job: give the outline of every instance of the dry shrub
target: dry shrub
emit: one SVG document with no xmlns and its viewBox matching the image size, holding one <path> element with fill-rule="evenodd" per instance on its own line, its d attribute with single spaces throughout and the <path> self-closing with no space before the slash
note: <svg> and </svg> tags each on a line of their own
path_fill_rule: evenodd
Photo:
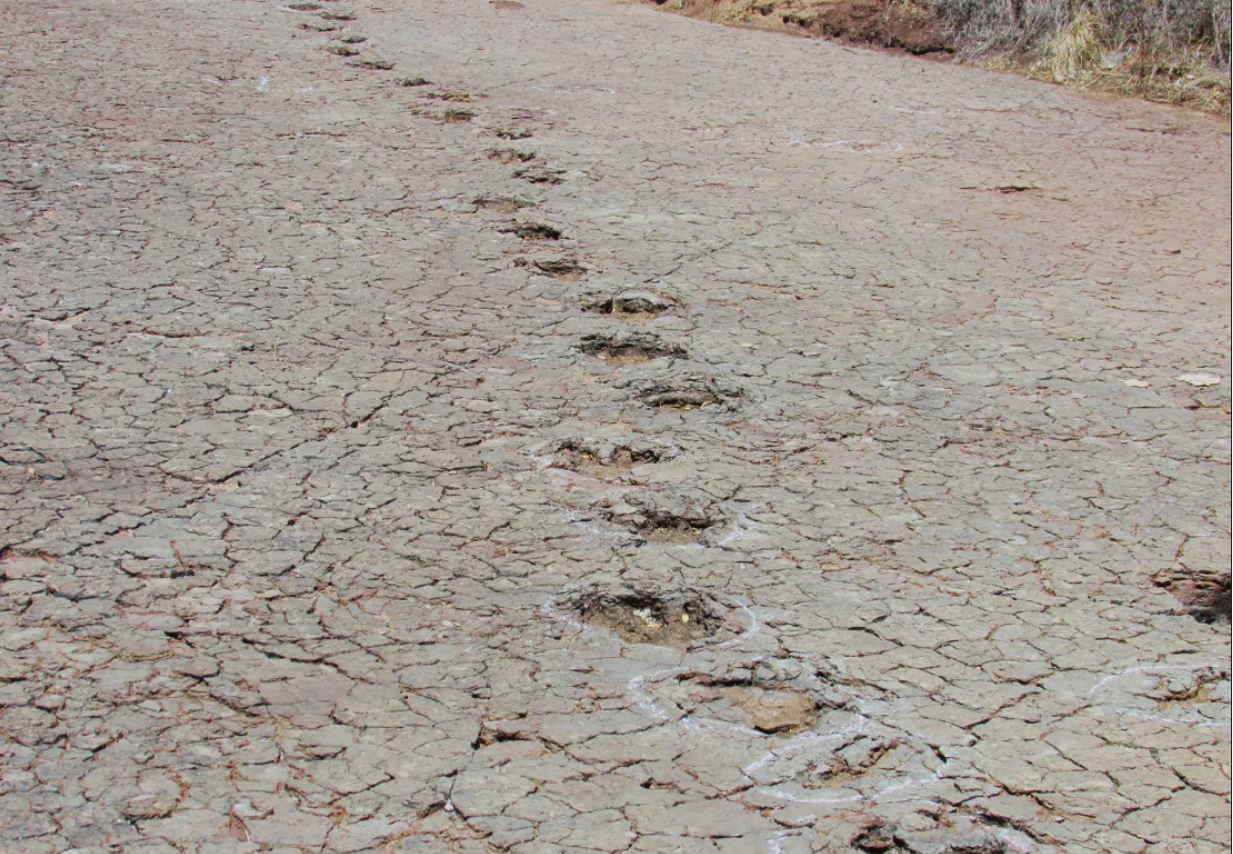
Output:
<svg viewBox="0 0 1233 854">
<path fill-rule="evenodd" d="M 1228 73 L 1229 63 L 1233 58 L 1233 17 L 1229 8 L 1229 0 L 1212 0 L 1212 38 L 1216 43 L 1217 59 L 1222 68 Z"/>
<path fill-rule="evenodd" d="M 1033 75 L 1068 84 L 1120 91 L 1221 112 L 1229 111 L 1230 11 L 1229 0 L 931 0 L 932 12 L 950 29 L 962 58 L 1031 67 Z"/>
<path fill-rule="evenodd" d="M 962 56 L 973 58 L 1000 51 L 1025 54 L 1034 52 L 1066 24 L 1067 18 L 1063 0 L 932 0 L 933 13 L 953 31 Z"/>
<path fill-rule="evenodd" d="M 1087 78 L 1100 64 L 1105 53 L 1100 36 L 1100 20 L 1090 11 L 1076 16 L 1069 25 L 1055 34 L 1046 47 L 1046 58 L 1053 80 L 1060 83 L 1078 81 Z"/>
<path fill-rule="evenodd" d="M 947 23 L 971 53 L 1003 48 L 1042 53 L 1047 44 L 1078 22 L 1094 25 L 1106 47 L 1126 44 L 1202 48 L 1209 50 L 1222 68 L 1228 68 L 1230 10 L 1227 0 L 932 0 L 932 9 L 937 16 Z"/>
</svg>

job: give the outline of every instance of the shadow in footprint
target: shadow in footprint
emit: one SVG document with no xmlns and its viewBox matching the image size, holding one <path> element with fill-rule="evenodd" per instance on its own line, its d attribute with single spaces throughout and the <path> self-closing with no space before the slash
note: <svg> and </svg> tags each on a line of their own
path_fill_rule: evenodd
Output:
<svg viewBox="0 0 1233 854">
<path fill-rule="evenodd" d="M 632 444 L 624 444 L 605 440 L 576 438 L 560 440 L 553 458 L 554 467 L 605 480 L 624 478 L 639 466 L 655 464 L 673 456 L 674 452 L 671 448 Z"/>
<path fill-rule="evenodd" d="M 685 411 L 699 409 L 720 404 L 724 401 L 717 393 L 709 389 L 693 387 L 681 387 L 643 392 L 639 397 L 642 402 L 649 406 L 659 409 Z"/>
<path fill-rule="evenodd" d="M 360 60 L 354 60 L 346 64 L 351 67 L 368 70 L 391 70 L 395 67 L 395 63 L 391 61 L 379 59 L 364 59 Z"/>
<path fill-rule="evenodd" d="M 554 227 L 548 225 L 536 223 L 516 223 L 509 226 L 500 228 L 500 233 L 512 234 L 526 241 L 555 241 L 562 238 L 562 232 Z"/>
<path fill-rule="evenodd" d="M 649 320 L 672 309 L 676 304 L 673 300 L 651 291 L 638 289 L 623 291 L 613 295 L 594 296 L 583 300 L 582 309 L 587 312 L 607 315 L 628 320 Z"/>
<path fill-rule="evenodd" d="M 581 351 L 611 364 L 620 365 L 643 363 L 662 358 L 686 358 L 687 351 L 679 345 L 665 343 L 657 336 L 645 333 L 633 333 L 622 335 L 590 335 L 585 337 L 579 345 Z"/>
<path fill-rule="evenodd" d="M 561 280 L 574 281 L 581 279 L 588 269 L 576 261 L 568 258 L 548 259 L 528 261 L 527 259 L 519 258 L 514 261 L 516 266 L 529 266 L 533 273 Z"/>
<path fill-rule="evenodd" d="M 512 214 L 523 208 L 533 207 L 534 203 L 520 199 L 508 197 L 480 196 L 472 202 L 479 209 L 502 214 Z"/>
<path fill-rule="evenodd" d="M 523 179 L 535 184 L 548 184 L 552 185 L 562 183 L 562 178 L 563 170 L 553 169 L 539 169 L 525 168 L 514 171 L 514 177 Z"/>
<path fill-rule="evenodd" d="M 485 154 L 488 159 L 505 164 L 531 161 L 537 155 L 533 152 L 522 151 L 511 148 L 494 149 L 485 150 Z"/>
</svg>

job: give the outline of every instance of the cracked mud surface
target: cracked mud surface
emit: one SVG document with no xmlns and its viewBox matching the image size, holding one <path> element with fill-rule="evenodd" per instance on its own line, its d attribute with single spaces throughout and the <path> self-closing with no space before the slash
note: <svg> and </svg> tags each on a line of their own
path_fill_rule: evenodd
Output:
<svg viewBox="0 0 1233 854">
<path fill-rule="evenodd" d="M 1229 138 L 1224 125 L 1162 107 L 1085 97 L 1018 79 L 707 24 L 605 0 L 281 5 L 248 1 L 90 5 L 56 0 L 5 7 L 4 163 L 0 179 L 0 413 L 0 852 L 186 854 L 436 852 L 1215 852 L 1229 850 Z M 683 347 L 681 357 L 608 363 L 578 349 L 583 340 L 627 341 L 636 333 Z M 531 207 L 562 243 L 502 233 L 517 209 Z M 684 519 L 692 542 L 650 544 L 630 528 Z M 489 159 L 497 140 L 534 140 L 534 161 Z M 601 591 L 586 622 L 575 606 L 586 591 Z M 358 44 L 348 59 L 322 48 Z"/>
</svg>

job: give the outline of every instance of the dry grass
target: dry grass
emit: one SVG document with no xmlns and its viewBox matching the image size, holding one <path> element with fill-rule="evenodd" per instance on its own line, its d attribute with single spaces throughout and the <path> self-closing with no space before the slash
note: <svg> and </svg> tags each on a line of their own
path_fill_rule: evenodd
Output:
<svg viewBox="0 0 1233 854">
<path fill-rule="evenodd" d="M 780 4 L 763 0 L 652 0 L 664 9 L 720 24 L 731 25 L 755 24 L 774 29 L 783 29 L 782 23 L 778 18 L 772 17 L 767 21 L 767 10 Z"/>
<path fill-rule="evenodd" d="M 1144 50 L 1135 56 L 1127 70 L 1104 74 L 1096 83 L 1105 89 L 1134 94 L 1156 101 L 1187 106 L 1227 115 L 1230 111 L 1230 83 L 1228 66 L 1221 68 L 1213 63 L 1206 52 L 1176 48 L 1159 53 Z"/>
<path fill-rule="evenodd" d="M 1045 52 L 1045 62 L 1054 81 L 1060 83 L 1068 83 L 1084 81 L 1101 66 L 1105 53 L 1100 37 L 1100 20 L 1090 11 L 1076 16 L 1065 28 L 1057 32 L 1048 42 Z"/>
<path fill-rule="evenodd" d="M 712 12 L 717 23 L 734 24 L 745 22 L 752 18 L 757 14 L 754 8 L 756 4 L 753 0 L 722 0 L 714 4 Z"/>
</svg>

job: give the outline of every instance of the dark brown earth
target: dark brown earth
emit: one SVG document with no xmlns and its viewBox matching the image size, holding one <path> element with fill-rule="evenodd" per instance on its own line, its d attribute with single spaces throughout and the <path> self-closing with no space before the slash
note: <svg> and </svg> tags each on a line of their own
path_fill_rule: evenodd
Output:
<svg viewBox="0 0 1233 854">
<path fill-rule="evenodd" d="M 575 608 L 583 622 L 594 627 L 610 630 L 628 642 L 641 643 L 684 650 L 713 634 L 720 623 L 713 605 L 689 594 L 674 593 L 665 595 L 647 589 L 612 593 L 591 593 L 578 598 Z"/>
<path fill-rule="evenodd" d="M 1156 584 L 1168 590 L 1182 602 L 1187 613 L 1199 621 L 1208 624 L 1229 622 L 1231 610 L 1231 579 L 1229 567 L 1201 567 L 1179 572 L 1169 572 L 1155 578 Z"/>
<path fill-rule="evenodd" d="M 915 55 L 947 55 L 954 51 L 953 39 L 937 26 L 925 10 L 912 4 L 885 0 L 771 0 L 750 3 L 745 0 L 651 0 L 660 8 L 695 18 L 828 39 L 842 43 L 902 50 Z"/>
</svg>

